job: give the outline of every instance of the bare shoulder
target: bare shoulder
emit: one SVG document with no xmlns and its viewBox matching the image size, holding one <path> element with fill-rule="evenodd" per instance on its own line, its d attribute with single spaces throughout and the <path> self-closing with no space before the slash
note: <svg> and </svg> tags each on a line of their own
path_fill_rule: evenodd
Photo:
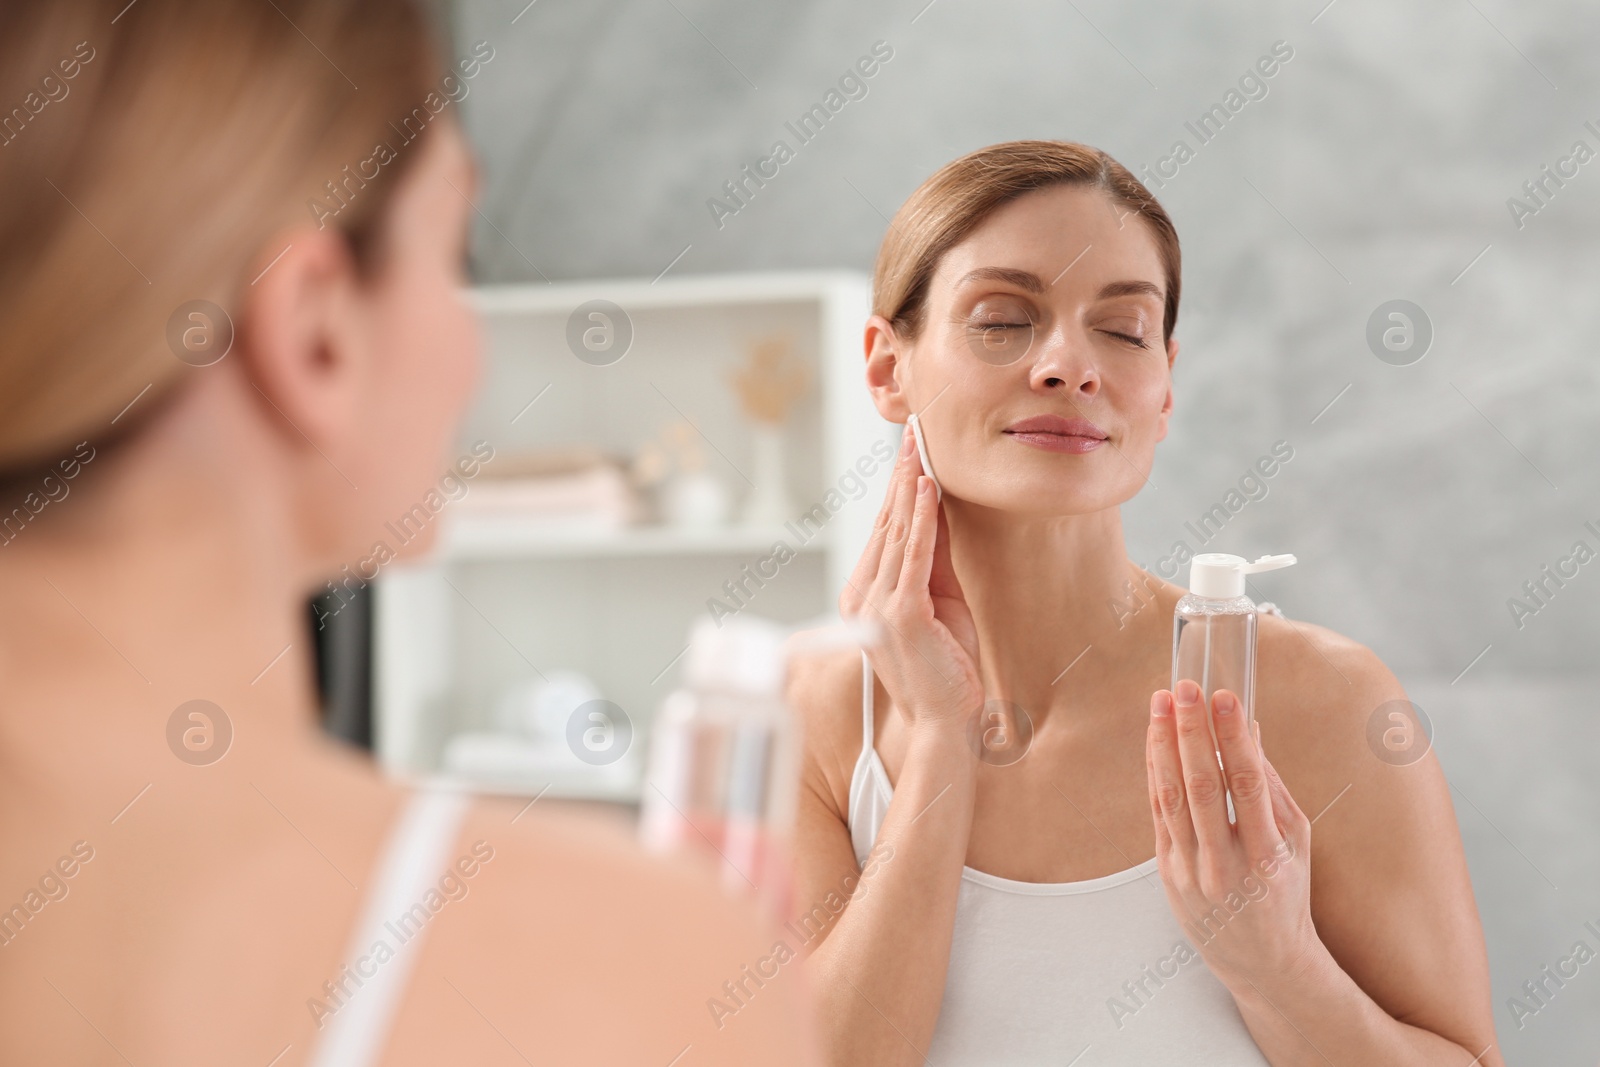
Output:
<svg viewBox="0 0 1600 1067">
<path fill-rule="evenodd" d="M 629 812 L 593 806 L 544 802 L 529 808 L 526 801 L 484 797 L 475 804 L 460 842 L 463 849 L 493 850 L 495 857 L 485 868 L 503 863 L 497 881 L 516 886 L 516 895 L 529 909 L 542 897 L 557 915 L 605 914 L 605 925 L 617 928 L 644 927 L 669 916 L 682 923 L 700 923 L 709 928 L 690 931 L 694 937 L 727 935 L 736 940 L 741 926 L 746 934 L 757 929 L 754 909 L 726 901 L 712 871 L 696 857 L 676 854 L 663 856 L 647 851 L 637 839 L 634 817 Z"/>
<path fill-rule="evenodd" d="M 492 1020 L 515 1047 L 588 1062 L 669 1062 L 691 1044 L 698 1062 L 806 1062 L 802 978 L 775 925 L 762 917 L 751 897 L 720 885 L 712 866 L 688 855 L 654 856 L 637 844 L 629 817 L 545 803 L 526 809 L 526 801 L 483 800 L 475 804 L 456 847 L 475 876 L 459 878 L 469 890 L 443 908 L 440 941 L 429 970 L 460 985 L 459 996 L 442 984 L 437 991 Z M 723 985 L 743 980 L 750 993 L 731 1001 Z M 760 987 L 744 977 L 753 971 L 762 977 Z"/>
<path fill-rule="evenodd" d="M 1394 674 L 1370 648 L 1324 627 L 1263 615 L 1258 641 L 1257 704 L 1263 748 L 1306 816 L 1311 820 L 1311 907 L 1318 935 L 1345 971 L 1392 1016 L 1477 1049 L 1493 1044 L 1492 1008 L 1484 943 L 1448 782 L 1428 737 Z"/>
<path fill-rule="evenodd" d="M 1264 751 L 1307 816 L 1314 819 L 1313 854 L 1336 862 L 1321 864 L 1318 879 L 1374 861 L 1379 854 L 1361 837 L 1370 831 L 1388 835 L 1400 830 L 1396 821 L 1385 822 L 1385 814 L 1400 806 L 1419 811 L 1419 794 L 1436 793 L 1438 786 L 1427 774 L 1394 775 L 1374 747 L 1369 724 L 1405 700 L 1405 690 L 1382 660 L 1368 647 L 1331 629 L 1305 621 L 1262 615 L 1258 643 L 1256 708 Z"/>
<path fill-rule="evenodd" d="M 1313 852 L 1337 861 L 1333 867 L 1325 865 L 1319 877 L 1342 882 L 1364 868 L 1387 865 L 1397 850 L 1409 849 L 1416 858 L 1440 848 L 1450 851 L 1459 847 L 1446 779 L 1397 677 L 1370 648 L 1329 629 L 1306 622 L 1263 615 L 1258 647 L 1257 710 L 1264 750 L 1306 815 L 1314 819 Z"/>
<path fill-rule="evenodd" d="M 1366 742 L 1367 721 L 1385 704 L 1406 698 L 1403 688 L 1390 670 L 1370 648 L 1331 629 L 1303 621 L 1262 614 L 1258 639 L 1257 678 L 1257 715 L 1261 725 L 1263 745 L 1275 763 L 1281 761 L 1294 768 L 1320 766 L 1331 772 L 1348 761 L 1373 756 Z"/>
<path fill-rule="evenodd" d="M 841 817 L 848 797 L 850 777 L 863 742 L 862 715 L 862 659 L 859 651 L 849 649 L 796 657 L 791 665 L 785 696 L 802 732 L 808 773 L 821 773 L 829 795 L 838 804 Z"/>
<path fill-rule="evenodd" d="M 625 810 L 547 801 L 530 806 L 527 801 L 484 797 L 474 804 L 458 846 L 464 854 L 493 855 L 481 864 L 487 892 L 510 886 L 528 914 L 565 915 L 578 922 L 583 915 L 605 915 L 604 926 L 622 930 L 673 915 L 677 922 L 704 923 L 712 936 L 743 924 L 753 931 L 755 920 L 737 905 L 730 910 L 704 865 L 681 856 L 662 857 L 646 851 L 637 839 L 632 815 Z M 707 935 L 708 930 L 695 930 L 695 936 Z"/>
</svg>

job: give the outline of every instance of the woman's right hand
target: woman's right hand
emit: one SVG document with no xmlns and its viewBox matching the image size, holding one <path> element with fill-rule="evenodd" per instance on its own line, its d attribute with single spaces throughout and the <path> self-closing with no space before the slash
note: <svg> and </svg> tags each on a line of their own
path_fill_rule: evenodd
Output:
<svg viewBox="0 0 1600 1067">
<path fill-rule="evenodd" d="M 978 669 L 978 641 L 974 622 L 951 564 L 948 527 L 931 478 L 924 476 L 912 433 L 907 429 L 873 533 L 839 600 L 842 617 L 872 619 L 882 623 L 879 642 L 868 650 L 869 661 L 913 731 L 950 736 L 971 732 L 985 699 Z"/>
</svg>

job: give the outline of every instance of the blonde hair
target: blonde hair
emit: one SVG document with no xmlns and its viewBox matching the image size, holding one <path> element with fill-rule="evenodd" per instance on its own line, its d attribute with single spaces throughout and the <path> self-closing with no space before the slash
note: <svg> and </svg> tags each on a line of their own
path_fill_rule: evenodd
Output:
<svg viewBox="0 0 1600 1067">
<path fill-rule="evenodd" d="M 1170 338 L 1176 324 L 1181 284 L 1181 254 L 1175 227 L 1157 200 L 1127 169 L 1100 149 L 1078 143 L 1047 140 L 1020 140 L 988 146 L 947 163 L 919 186 L 903 204 L 889 226 L 876 260 L 872 310 L 890 321 L 905 339 L 915 339 L 924 325 L 929 285 L 943 255 L 979 226 L 995 209 L 1031 191 L 1055 185 L 1080 185 L 1098 188 L 1149 224 L 1165 273 L 1164 338 Z"/>
<path fill-rule="evenodd" d="M 274 233 L 300 221 L 320 222 L 312 202 L 338 203 L 336 224 L 348 237 L 364 275 L 376 269 L 386 200 L 415 150 L 405 150 L 375 177 L 351 185 L 348 172 L 434 89 L 442 69 L 428 13 L 404 0 L 139 0 L 74 0 L 70 3 L 6 3 L 0 11 L 0 323 L 0 472 L 47 462 L 74 441 L 106 439 L 137 421 L 200 370 L 179 359 L 168 343 L 168 321 L 185 302 L 207 299 L 235 316 L 241 293 L 277 250 L 264 248 Z M 148 389 L 127 419 L 118 415 Z"/>
</svg>

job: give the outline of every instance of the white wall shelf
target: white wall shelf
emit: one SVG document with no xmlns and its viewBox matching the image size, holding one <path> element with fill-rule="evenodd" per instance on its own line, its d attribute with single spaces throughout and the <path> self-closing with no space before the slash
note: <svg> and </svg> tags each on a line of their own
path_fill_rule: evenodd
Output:
<svg viewBox="0 0 1600 1067">
<path fill-rule="evenodd" d="M 542 524 L 511 519 L 474 517 L 450 522 L 445 529 L 439 554 L 451 561 L 531 558 L 577 558 L 619 556 L 652 557 L 680 555 L 727 555 L 764 554 L 778 539 L 793 544 L 796 538 L 782 527 L 730 527 L 702 530 L 686 530 L 657 525 L 601 530 L 552 530 Z M 827 546 L 815 540 L 795 547 L 800 552 L 824 552 Z"/>
<path fill-rule="evenodd" d="M 654 712 L 675 684 L 690 625 L 781 540 L 795 553 L 738 608 L 793 624 L 831 612 L 865 541 L 881 499 L 899 429 L 877 416 L 863 383 L 862 331 L 870 310 L 870 282 L 863 274 L 827 271 L 629 279 L 478 288 L 468 294 L 485 327 L 486 373 L 460 443 L 488 440 L 500 456 L 531 449 L 585 447 L 628 456 L 669 423 L 688 421 L 705 440 L 708 468 L 738 496 L 751 491 L 753 440 L 728 380 L 754 342 L 782 333 L 811 372 L 809 388 L 784 427 L 787 491 L 795 506 L 794 527 L 683 529 L 647 525 L 585 532 L 495 515 L 444 511 L 438 546 L 429 560 L 386 567 L 377 582 L 373 666 L 375 744 L 382 763 L 399 776 L 437 773 L 444 744 L 454 733 L 492 728 L 494 707 L 506 688 L 563 670 L 580 672 L 630 717 L 641 756 Z M 568 320 L 579 306 L 599 298 L 623 308 L 633 330 L 632 345 L 622 359 L 605 367 L 583 362 L 567 346 Z M 556 782 L 549 795 L 627 800 L 639 788 L 612 781 L 602 787 Z M 800 516 L 827 500 L 826 522 L 796 537 Z M 543 785 L 484 781 L 485 788 L 536 793 Z"/>
</svg>

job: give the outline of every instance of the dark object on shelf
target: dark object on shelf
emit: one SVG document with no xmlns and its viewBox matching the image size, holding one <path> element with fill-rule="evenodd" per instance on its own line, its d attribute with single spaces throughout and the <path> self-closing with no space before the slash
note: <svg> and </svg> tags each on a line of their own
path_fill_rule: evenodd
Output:
<svg viewBox="0 0 1600 1067">
<path fill-rule="evenodd" d="M 323 726 L 333 736 L 370 751 L 373 747 L 371 666 L 373 589 L 370 585 L 356 590 L 342 589 L 339 594 L 328 593 L 309 601 L 307 619 L 315 653 L 317 686 L 321 697 Z"/>
</svg>

